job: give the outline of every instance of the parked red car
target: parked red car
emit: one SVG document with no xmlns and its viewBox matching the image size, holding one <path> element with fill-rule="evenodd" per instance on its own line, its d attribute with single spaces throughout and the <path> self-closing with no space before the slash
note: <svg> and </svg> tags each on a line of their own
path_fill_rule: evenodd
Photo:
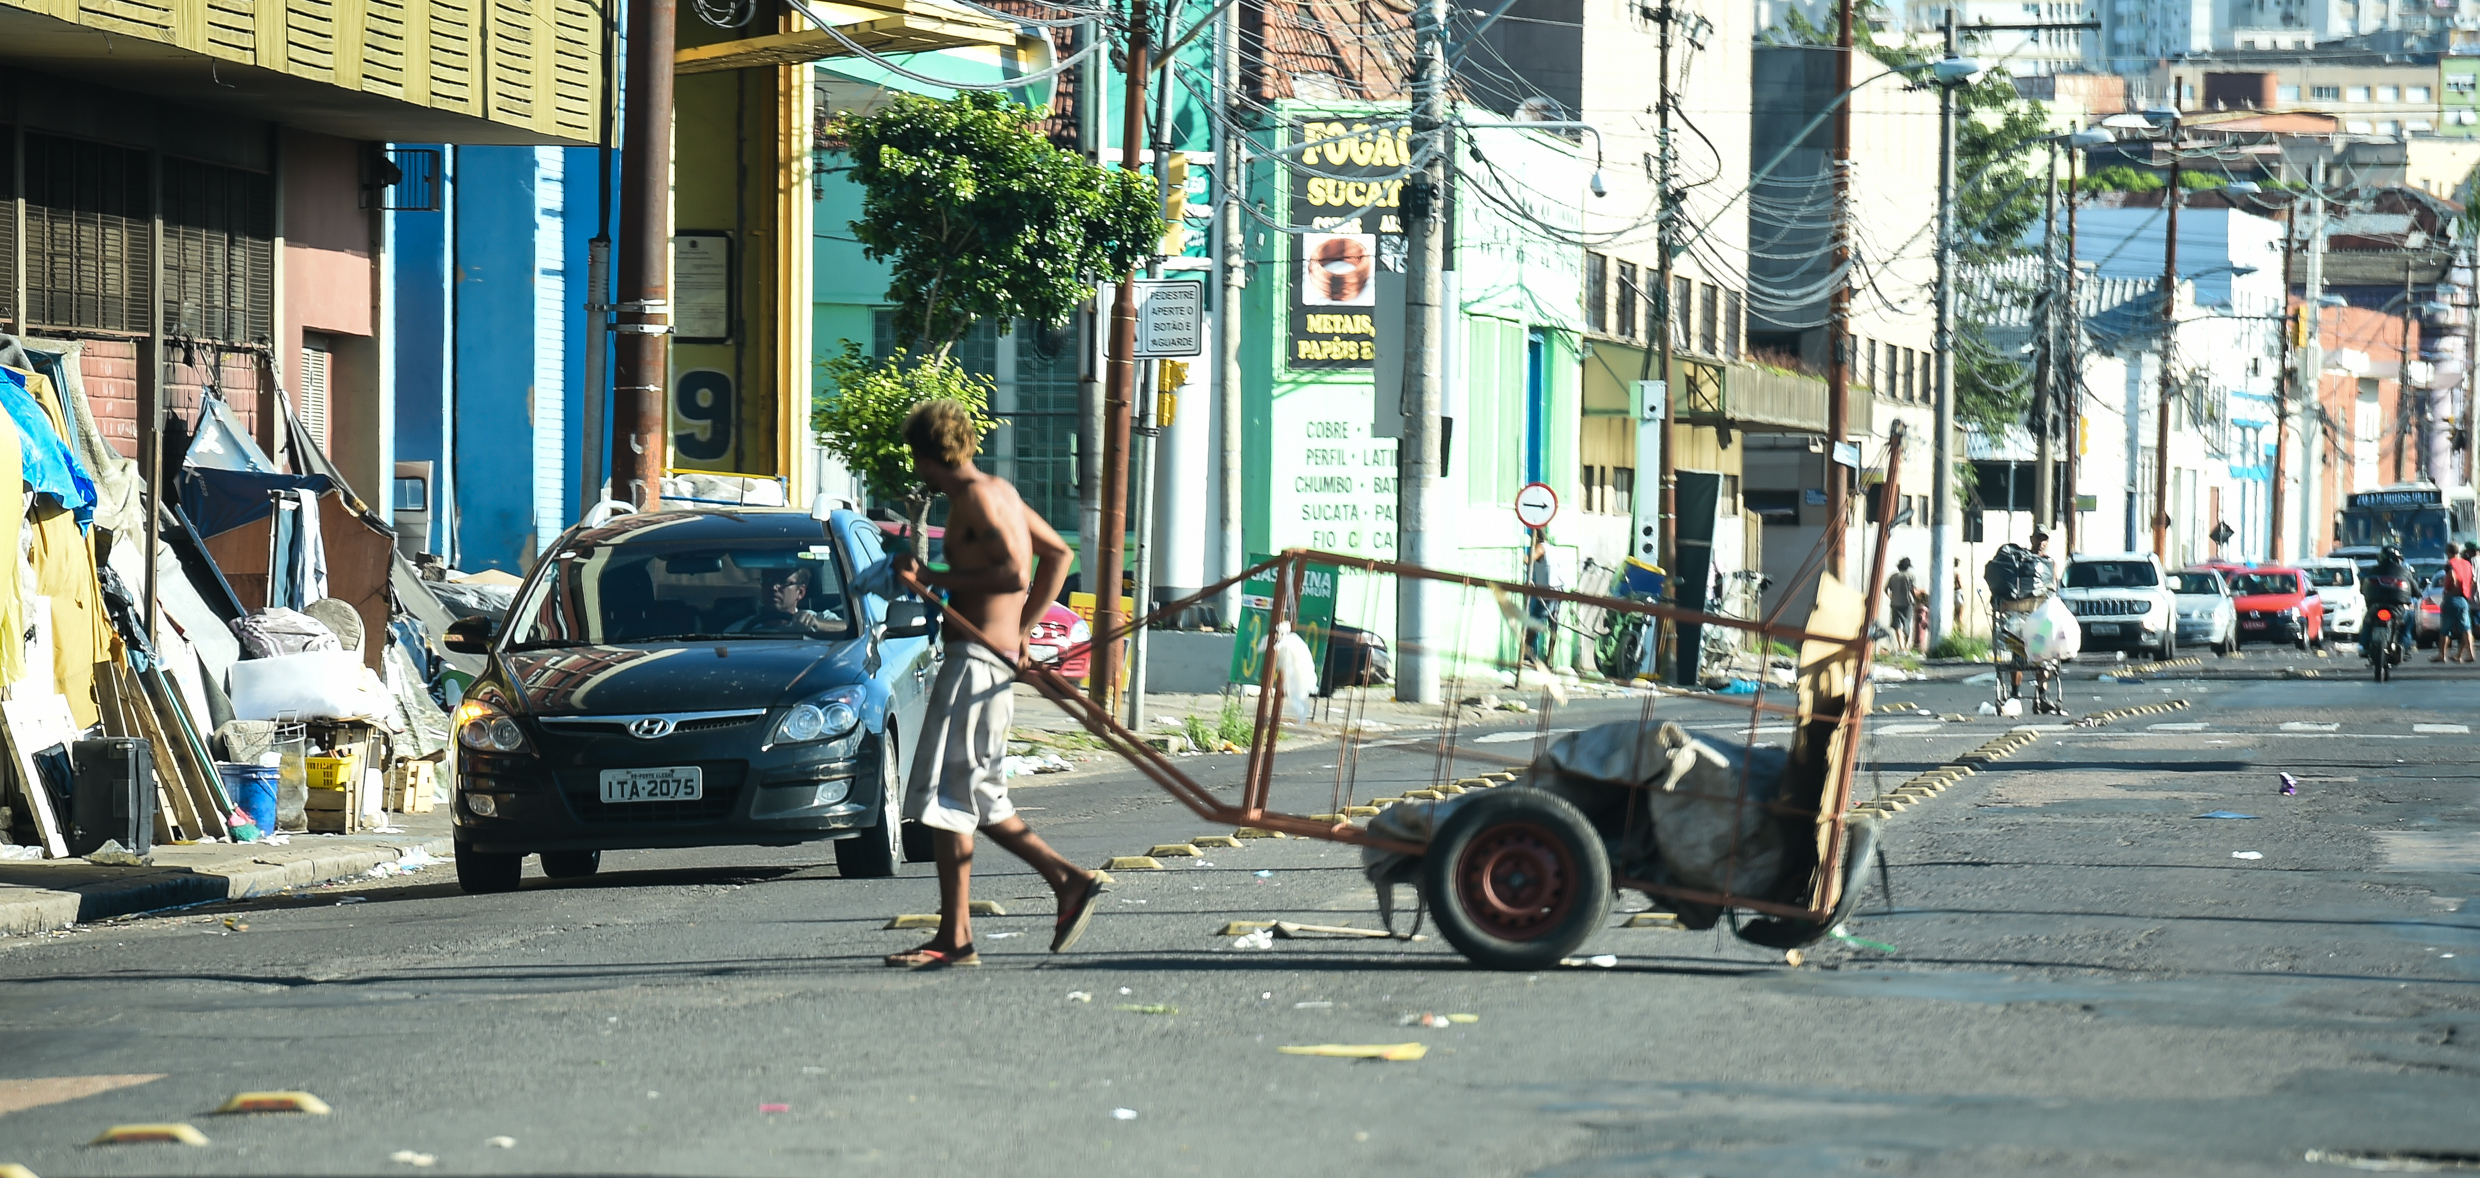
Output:
<svg viewBox="0 0 2480 1178">
<path fill-rule="evenodd" d="M 2261 566 L 2229 576 L 2238 618 L 2237 637 L 2241 646 L 2249 642 L 2289 641 L 2303 650 L 2325 642 L 2323 604 L 2302 569 Z"/>
</svg>

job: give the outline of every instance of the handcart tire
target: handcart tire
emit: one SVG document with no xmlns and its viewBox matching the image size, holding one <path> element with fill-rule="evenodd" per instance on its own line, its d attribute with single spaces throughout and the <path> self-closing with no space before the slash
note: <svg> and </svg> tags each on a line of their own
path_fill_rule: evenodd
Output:
<svg viewBox="0 0 2480 1178">
<path fill-rule="evenodd" d="M 1446 939 L 1475 964 L 1492 969 L 1519 970 L 1546 967 L 1569 955 L 1606 922 L 1612 901 L 1610 864 L 1600 838 L 1584 815 L 1567 800 L 1539 790 L 1514 788 L 1494 791 L 1458 807 L 1432 840 L 1424 856 L 1422 886 L 1435 920 Z"/>
<path fill-rule="evenodd" d="M 1793 919 L 1763 918 L 1745 923 L 1734 930 L 1742 941 L 1778 949 L 1802 948 L 1824 938 L 1848 919 L 1868 885 L 1868 872 L 1875 863 L 1882 830 L 1877 819 L 1867 814 L 1846 815 L 1846 844 L 1844 854 L 1844 878 L 1839 898 L 1830 920 L 1822 923 Z"/>
</svg>

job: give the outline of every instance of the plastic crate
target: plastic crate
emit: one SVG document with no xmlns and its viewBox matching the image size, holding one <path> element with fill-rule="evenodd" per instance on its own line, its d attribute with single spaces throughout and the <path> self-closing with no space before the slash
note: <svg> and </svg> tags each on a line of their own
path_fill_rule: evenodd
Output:
<svg viewBox="0 0 2480 1178">
<path fill-rule="evenodd" d="M 313 789 L 346 790 L 358 784 L 361 777 L 361 757 L 357 755 L 310 757 L 306 760 L 309 787 Z"/>
</svg>

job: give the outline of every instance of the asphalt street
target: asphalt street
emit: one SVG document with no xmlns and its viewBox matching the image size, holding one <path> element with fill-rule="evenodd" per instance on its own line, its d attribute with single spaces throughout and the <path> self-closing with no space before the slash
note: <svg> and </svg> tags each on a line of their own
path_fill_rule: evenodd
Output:
<svg viewBox="0 0 2480 1178">
<path fill-rule="evenodd" d="M 2080 713 L 2182 699 L 2189 708 L 2091 727 L 1970 715 L 1989 688 L 1961 682 L 1885 686 L 1879 698 L 1920 706 L 1872 718 L 1862 797 L 2027 723 L 2041 740 L 1889 822 L 1884 878 L 1848 929 L 1860 942 L 1823 941 L 1798 965 L 1723 933 L 1613 927 L 1582 950 L 1617 960 L 1517 975 L 1473 970 L 1441 941 L 1284 940 L 1253 950 L 1218 932 L 1233 919 L 1377 925 L 1355 850 L 1307 840 L 1254 840 L 1154 872 L 1124 872 L 1078 953 L 1049 956 L 1050 898 L 1035 878 L 985 843 L 978 892 L 1010 911 L 978 922 L 983 968 L 907 974 L 878 961 L 926 936 L 883 926 L 936 904 L 927 864 L 879 882 L 839 878 L 827 847 L 613 854 L 597 879 L 469 898 L 441 871 L 0 942 L 0 1111 L 0 1158 L 44 1175 L 461 1173 L 750 1175 L 844 1173 L 1339 1175 L 2244 1174 L 2337 1172 L 2329 1156 L 2480 1160 L 2480 743 L 2480 670 L 2416 662 L 2382 686 L 2355 660 L 2258 651 L 2130 683 L 2074 674 L 2068 701 Z M 1083 863 L 1214 832 L 1129 770 L 1094 763 L 1016 783 L 1029 822 Z M 1430 780 L 1436 742 L 1408 729 L 1348 761 L 1330 740 L 1287 745 L 1277 803 L 1310 811 Z M 1465 724 L 1459 747 L 1521 760 L 1553 730 L 1644 714 L 1637 697 Z M 234 1091 L 305 1088 L 334 1106 L 332 1115 L 210 1116 Z M 107 1125 L 168 1120 L 197 1125 L 208 1145 L 88 1146 Z M 1288 1056 L 1281 1045 L 1426 1043 L 1426 1059 L 1394 1063 Z M 1661 698 L 1652 713 L 1729 739 L 1733 714 L 1718 701 Z M 1239 757 L 1186 759 L 1207 782 L 1233 785 Z M 73 1099 L 67 1077 L 153 1077 Z M 1423 1013 L 1477 1015 L 1440 1028 L 1405 1024 Z"/>
</svg>

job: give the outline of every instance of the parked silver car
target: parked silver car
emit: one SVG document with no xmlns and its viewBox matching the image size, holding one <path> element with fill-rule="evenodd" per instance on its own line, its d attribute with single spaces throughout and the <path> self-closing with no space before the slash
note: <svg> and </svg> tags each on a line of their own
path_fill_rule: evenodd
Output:
<svg viewBox="0 0 2480 1178">
<path fill-rule="evenodd" d="M 2236 611 L 2228 584 L 2220 572 L 2209 568 L 2196 568 L 2170 574 L 2170 586 L 2176 598 L 2177 636 L 2179 644 L 2209 647 L 2215 654 L 2226 654 L 2236 648 Z"/>
</svg>

